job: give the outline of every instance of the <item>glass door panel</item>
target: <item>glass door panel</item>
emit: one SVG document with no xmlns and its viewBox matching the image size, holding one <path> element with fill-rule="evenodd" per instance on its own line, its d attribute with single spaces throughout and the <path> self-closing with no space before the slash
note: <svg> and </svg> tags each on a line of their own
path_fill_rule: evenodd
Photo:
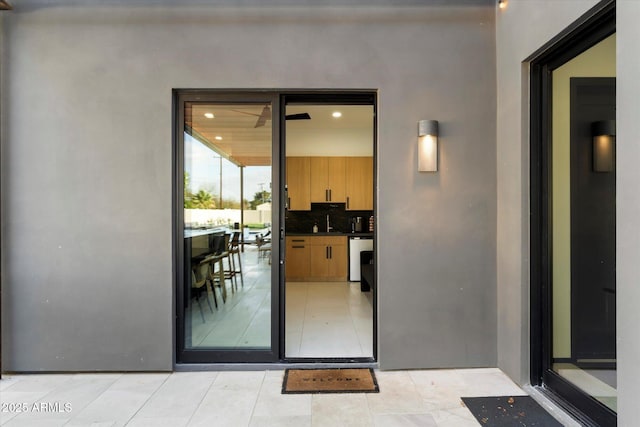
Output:
<svg viewBox="0 0 640 427">
<path fill-rule="evenodd" d="M 272 346 L 272 266 L 271 259 L 272 211 L 272 102 L 215 102 L 187 101 L 182 104 L 184 118 L 183 147 L 183 236 L 184 306 L 183 325 L 184 350 L 270 350 Z"/>
<path fill-rule="evenodd" d="M 613 411 L 617 410 L 615 297 L 616 291 L 615 267 L 616 261 L 615 221 L 616 214 L 615 145 L 615 34 L 552 71 L 552 82 L 551 207 L 551 215 L 552 343 L 551 370 Z M 596 135 L 605 122 L 609 128 L 603 135 Z M 598 161 L 604 156 L 605 163 Z"/>
</svg>

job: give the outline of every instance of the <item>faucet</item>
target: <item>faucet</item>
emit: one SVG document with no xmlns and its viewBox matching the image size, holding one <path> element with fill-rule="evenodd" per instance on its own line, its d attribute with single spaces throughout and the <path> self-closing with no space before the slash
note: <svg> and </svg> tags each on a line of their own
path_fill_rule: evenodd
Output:
<svg viewBox="0 0 640 427">
<path fill-rule="evenodd" d="M 332 228 L 334 227 L 330 226 L 330 217 L 328 213 L 326 217 L 327 228 L 327 232 L 332 232 L 330 231 L 334 229 Z"/>
</svg>

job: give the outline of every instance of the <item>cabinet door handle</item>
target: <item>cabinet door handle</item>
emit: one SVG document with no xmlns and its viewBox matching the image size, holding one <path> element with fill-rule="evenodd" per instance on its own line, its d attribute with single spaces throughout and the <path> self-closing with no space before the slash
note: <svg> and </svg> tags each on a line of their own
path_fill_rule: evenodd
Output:
<svg viewBox="0 0 640 427">
<path fill-rule="evenodd" d="M 346 202 L 346 208 L 349 209 L 349 198 L 347 195 Z"/>
<path fill-rule="evenodd" d="M 332 201 L 332 191 L 333 190 L 329 189 L 329 201 Z"/>
<path fill-rule="evenodd" d="M 325 189 L 325 201 L 329 201 L 328 189 Z"/>
<path fill-rule="evenodd" d="M 333 247 L 329 246 L 329 259 L 332 259 L 332 248 Z"/>
<path fill-rule="evenodd" d="M 303 239 L 292 239 L 292 242 L 305 242 L 305 240 Z"/>
<path fill-rule="evenodd" d="M 326 253 L 325 255 L 326 259 L 329 259 L 329 247 L 327 246 L 325 251 Z"/>
<path fill-rule="evenodd" d="M 305 246 L 303 245 L 295 245 L 291 247 L 295 249 L 301 248 L 305 248 Z"/>
<path fill-rule="evenodd" d="M 286 208 L 288 208 L 289 209 L 291 205 L 291 201 L 290 203 L 291 198 L 289 196 L 287 199 L 287 204 Z"/>
</svg>

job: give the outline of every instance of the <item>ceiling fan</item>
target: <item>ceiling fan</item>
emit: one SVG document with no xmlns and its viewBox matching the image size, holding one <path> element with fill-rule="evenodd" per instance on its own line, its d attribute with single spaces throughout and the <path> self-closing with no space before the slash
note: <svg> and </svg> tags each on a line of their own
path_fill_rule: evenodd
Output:
<svg viewBox="0 0 640 427">
<path fill-rule="evenodd" d="M 267 120 L 272 120 L 272 114 L 269 105 L 265 105 L 261 113 L 259 114 L 252 113 L 239 110 L 231 110 L 243 114 L 259 117 L 256 122 L 254 128 L 263 127 Z M 307 120 L 311 119 L 310 114 L 306 113 L 302 113 L 290 114 L 285 116 L 285 120 Z"/>
</svg>

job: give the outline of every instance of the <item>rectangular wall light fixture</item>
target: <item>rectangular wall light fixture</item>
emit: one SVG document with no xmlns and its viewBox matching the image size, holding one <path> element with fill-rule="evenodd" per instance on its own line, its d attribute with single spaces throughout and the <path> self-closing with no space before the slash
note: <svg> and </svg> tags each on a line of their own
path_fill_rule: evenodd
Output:
<svg viewBox="0 0 640 427">
<path fill-rule="evenodd" d="M 593 168 L 594 172 L 610 172 L 614 170 L 615 160 L 616 120 L 606 120 L 591 123 L 591 128 L 593 151 Z"/>
<path fill-rule="evenodd" d="M 438 121 L 432 120 L 419 120 L 418 125 L 418 172 L 437 172 L 438 168 Z"/>
</svg>

